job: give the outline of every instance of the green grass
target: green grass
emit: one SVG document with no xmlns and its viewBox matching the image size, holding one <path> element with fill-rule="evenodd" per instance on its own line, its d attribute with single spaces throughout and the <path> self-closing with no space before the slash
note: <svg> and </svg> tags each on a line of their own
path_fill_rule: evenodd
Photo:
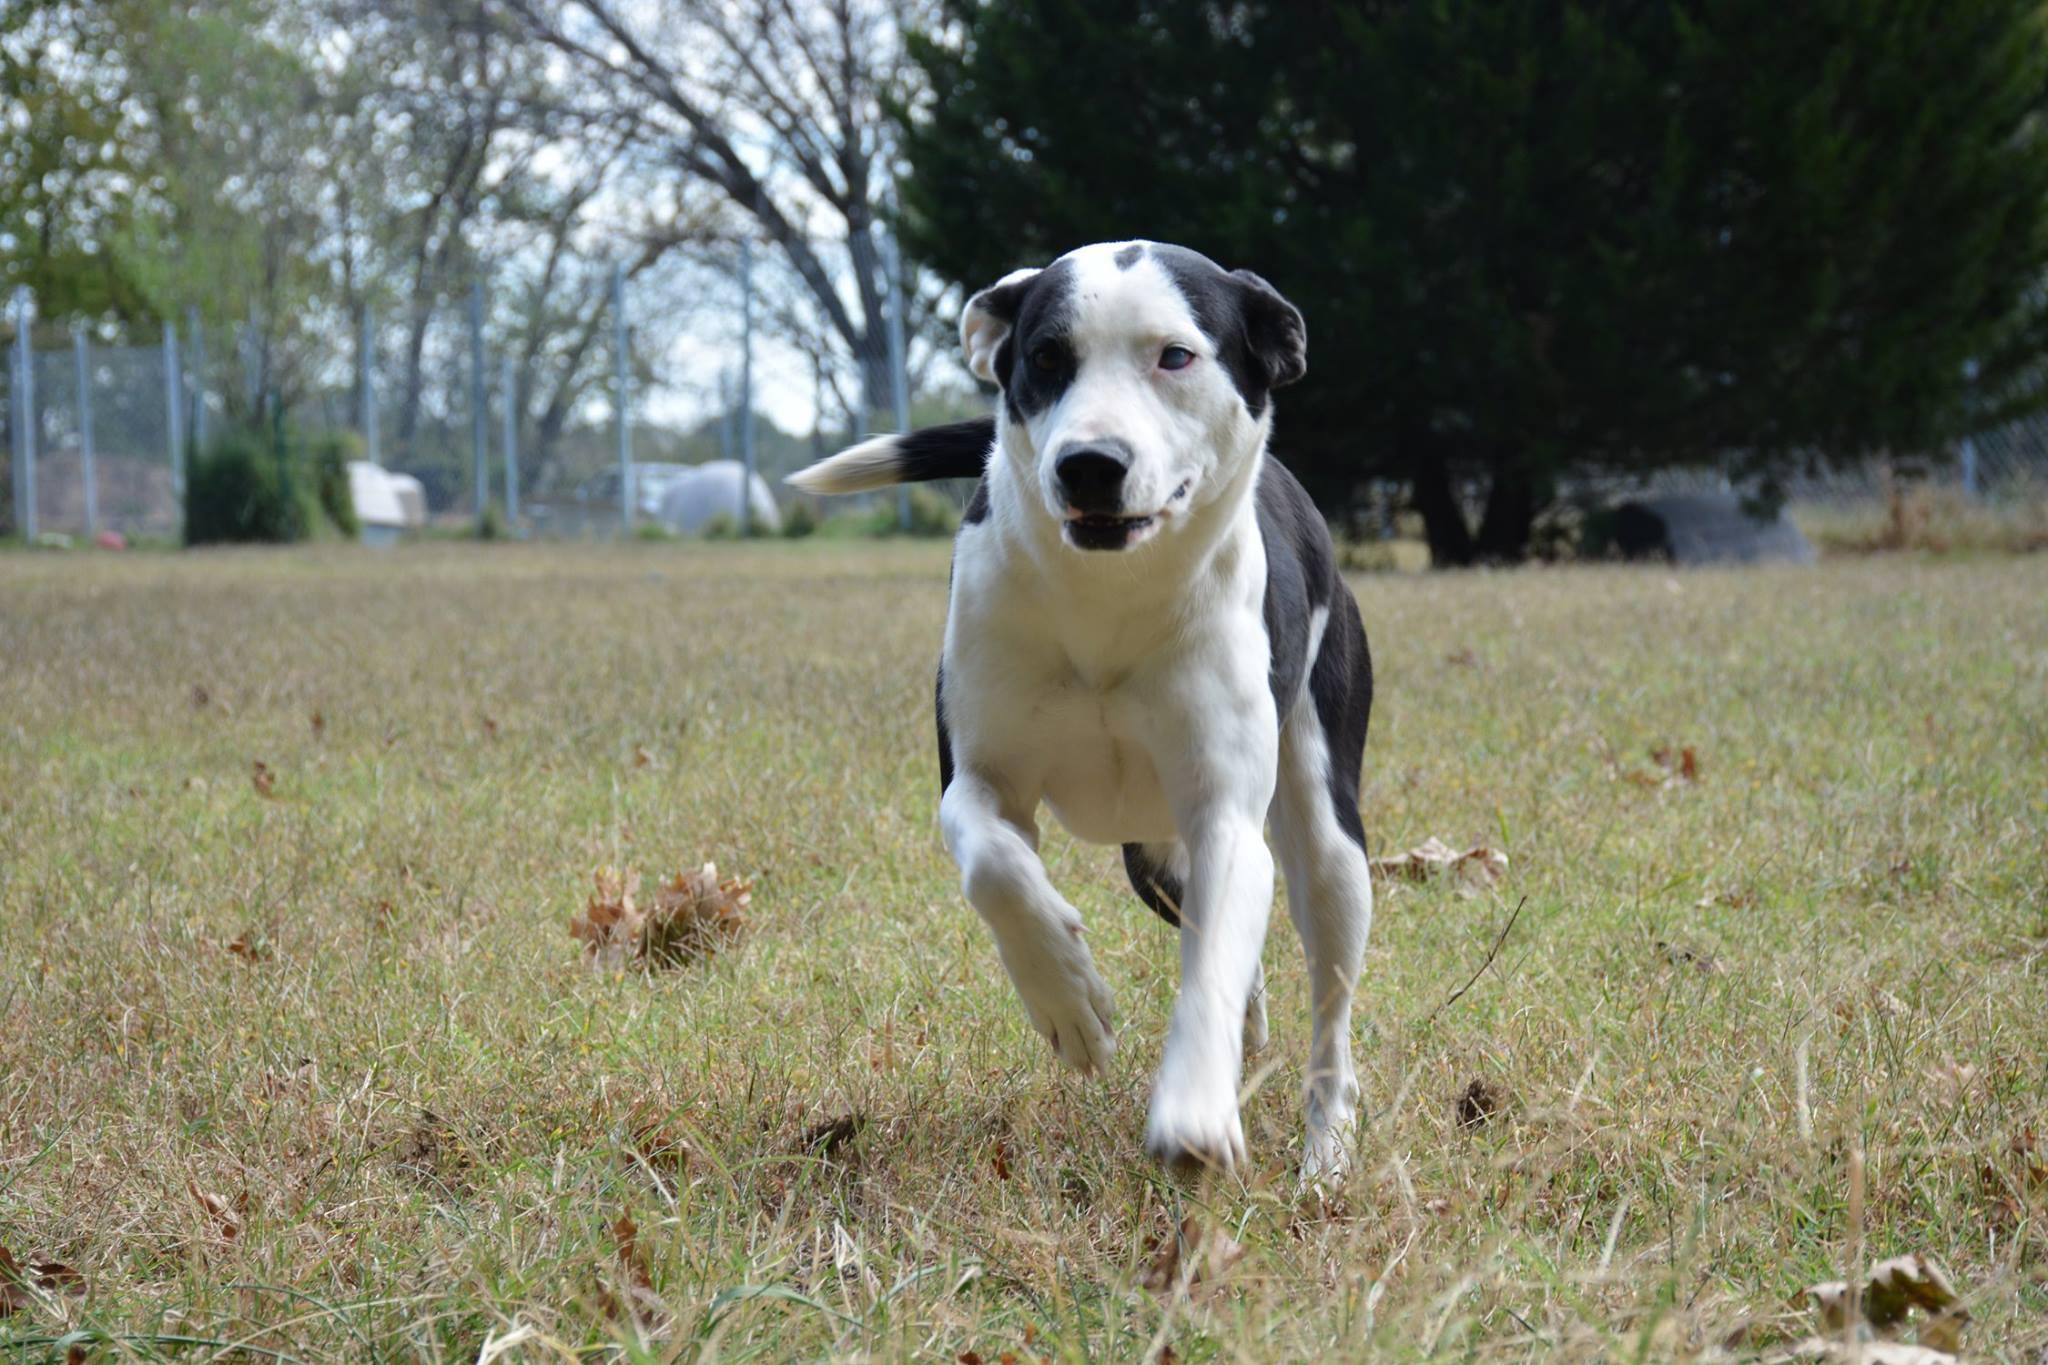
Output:
<svg viewBox="0 0 2048 1365">
<path fill-rule="evenodd" d="M 947 582 L 940 544 L 465 548 L 0 558 L 0 1247 L 76 1267 L 85 1285 L 0 1319 L 0 1344 L 95 1331 L 111 1356 L 462 1359 L 515 1339 L 514 1358 L 855 1358 L 1180 1359 L 1679 1357 L 1751 1319 L 1755 1343 L 1805 1330 L 1788 1297 L 1864 1255 L 1933 1252 L 1967 1290 L 1974 1356 L 2025 1360 L 2048 1342 L 2048 608 L 2048 560 L 1868 561 L 1733 573 L 1584 569 L 1357 580 L 1381 678 L 1363 804 L 1379 851 L 1439 837 L 1506 847 L 1513 865 L 1495 891 L 1382 886 L 1358 1029 L 1367 1114 L 1354 1180 L 1332 1205 L 1296 1194 L 1293 1151 L 1307 1022 L 1297 948 L 1280 913 L 1268 949 L 1274 1036 L 1245 1109 L 1255 1168 L 1243 1183 L 1170 1178 L 1141 1155 L 1143 1108 L 1174 984 L 1175 944 L 1123 886 L 1116 856 L 1049 834 L 1047 862 L 1083 912 L 1121 1014 L 1122 1046 L 1106 1083 L 1068 1077 L 1026 1023 L 937 837 L 929 689 Z M 705 859 L 757 879 L 749 939 L 711 962 L 653 976 L 591 973 L 565 927 L 604 863 L 660 874 Z M 1240 1242 L 1244 1258 L 1180 1294 L 1147 1285 L 1162 1239 L 1187 1216 Z M 1694 746 L 1699 780 L 1654 789 L 1627 778 L 1661 746 Z M 650 1287 L 635 1314 L 613 1224 L 626 1213 Z M 1454 1102 L 1477 1079 L 1505 1098 L 1496 1119 L 1461 1128 Z M 1868 1164 L 1860 1227 L 1850 1217 L 1848 1166 L 1859 1148 Z M 858 1131 L 825 1154 L 805 1137 L 848 1115 Z M 1498 959 L 1447 1008 L 1523 900 Z M 239 1208 L 231 1240 L 192 1189 Z"/>
</svg>

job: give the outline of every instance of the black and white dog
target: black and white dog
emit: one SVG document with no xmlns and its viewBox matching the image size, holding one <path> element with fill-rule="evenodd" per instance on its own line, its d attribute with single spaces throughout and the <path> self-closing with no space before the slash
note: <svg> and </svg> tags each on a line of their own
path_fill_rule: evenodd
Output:
<svg viewBox="0 0 2048 1365">
<path fill-rule="evenodd" d="M 980 478 L 957 539 L 937 698 L 943 836 L 1034 1025 L 1065 1064 L 1085 1073 L 1103 1069 L 1115 1046 L 1111 994 L 1092 961 L 1079 915 L 1052 885 L 1037 852 L 1041 801 L 1081 840 L 1118 845 L 1138 897 L 1180 930 L 1182 981 L 1150 1107 L 1145 1144 L 1158 1157 L 1230 1168 L 1246 1160 L 1238 1097 L 1244 1053 L 1267 1040 L 1261 953 L 1272 903 L 1274 863 L 1263 832 L 1269 818 L 1314 996 L 1303 1175 L 1316 1182 L 1341 1174 L 1357 1100 L 1349 1021 L 1373 906 L 1357 799 L 1373 682 L 1357 605 L 1338 575 L 1326 526 L 1296 478 L 1267 454 L 1272 392 L 1305 373 L 1305 329 L 1300 312 L 1255 273 L 1226 270 L 1187 248 L 1136 241 L 1082 247 L 1045 268 L 1017 271 L 968 301 L 960 330 L 970 370 L 1003 390 L 997 417 L 865 441 L 792 477 L 807 492 L 843 493 L 942 477 Z"/>
</svg>

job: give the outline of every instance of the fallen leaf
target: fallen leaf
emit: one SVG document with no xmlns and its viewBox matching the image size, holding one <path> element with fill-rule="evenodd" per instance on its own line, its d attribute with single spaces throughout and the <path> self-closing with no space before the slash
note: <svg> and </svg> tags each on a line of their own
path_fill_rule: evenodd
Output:
<svg viewBox="0 0 2048 1365">
<path fill-rule="evenodd" d="M 262 934 L 245 931 L 225 945 L 228 952 L 246 961 L 253 962 L 268 960 L 272 955 L 271 944 Z"/>
<path fill-rule="evenodd" d="M 744 934 L 753 883 L 739 878 L 720 878 L 714 863 L 706 863 L 699 868 L 681 872 L 658 888 L 644 909 L 638 899 L 639 875 L 606 867 L 595 875 L 596 888 L 583 913 L 570 918 L 570 935 L 583 941 L 594 966 L 603 971 L 616 971 L 632 960 L 649 967 L 683 965 L 733 945 Z"/>
<path fill-rule="evenodd" d="M 234 1242 L 242 1232 L 242 1212 L 246 1209 L 247 1197 L 246 1192 L 232 1205 L 217 1195 L 202 1190 L 195 1181 L 188 1180 L 188 1189 L 195 1200 L 212 1221 L 216 1232 L 223 1241 Z"/>
<path fill-rule="evenodd" d="M 636 746 L 634 754 L 634 767 L 647 767 L 653 763 L 653 755 L 645 746 Z"/>
<path fill-rule="evenodd" d="M 1181 1287 L 1185 1267 L 1186 1283 L 1189 1288 L 1218 1281 L 1243 1258 L 1244 1248 L 1220 1227 L 1206 1231 L 1195 1215 L 1188 1215 L 1176 1228 L 1157 1239 L 1141 1282 L 1143 1287 L 1156 1294 L 1171 1294 Z"/>
<path fill-rule="evenodd" d="M 994 1147 L 992 1161 L 994 1172 L 999 1180 L 1008 1181 L 1013 1177 L 1008 1159 L 1009 1149 L 1006 1140 L 998 1139 Z"/>
<path fill-rule="evenodd" d="M 1655 948 L 1664 955 L 1673 966 L 1689 967 L 1704 974 L 1719 971 L 1719 964 L 1714 955 L 1703 950 L 1683 945 L 1660 941 L 1656 941 Z"/>
<path fill-rule="evenodd" d="M 323 736 L 326 724 L 323 711 L 316 709 L 310 713 L 309 722 L 312 734 L 316 739 Z"/>
<path fill-rule="evenodd" d="M 984 1365 L 982 1357 L 976 1352 L 970 1349 L 959 1353 L 956 1358 L 959 1365 Z"/>
<path fill-rule="evenodd" d="M 204 685 L 194 684 L 189 691 L 190 703 L 194 709 L 203 709 L 211 702 L 210 693 Z"/>
<path fill-rule="evenodd" d="M 499 723 L 495 718 L 489 715 L 483 715 L 481 719 L 481 726 L 488 740 L 495 741 L 499 735 Z"/>
<path fill-rule="evenodd" d="M 854 1138 L 865 1127 L 865 1116 L 857 1113 L 838 1117 L 813 1126 L 805 1131 L 800 1140 L 804 1151 L 817 1153 L 829 1159 Z"/>
<path fill-rule="evenodd" d="M 1474 652 L 1468 647 L 1463 647 L 1446 655 L 1445 662 L 1453 667 L 1474 668 L 1478 667 L 1479 661 Z"/>
<path fill-rule="evenodd" d="M 583 913 L 570 918 L 569 934 L 585 942 L 585 951 L 599 971 L 618 970 L 629 958 L 641 955 L 645 916 L 636 903 L 639 874 L 606 866 L 594 874 L 595 887 Z"/>
<path fill-rule="evenodd" d="M 254 788 L 260 796 L 266 799 L 276 799 L 275 789 L 275 774 L 263 760 L 254 760 L 252 768 L 251 780 Z"/>
<path fill-rule="evenodd" d="M 31 1288 L 28 1275 L 6 1248 L 0 1246 L 0 1319 L 37 1305 L 38 1300 Z"/>
<path fill-rule="evenodd" d="M 1877 1365 L 1926 1365 L 1955 1360 L 1969 1315 L 1948 1275 L 1933 1258 L 1915 1252 L 1881 1261 L 1869 1267 L 1862 1290 L 1855 1300 L 1861 1319 L 1851 1330 L 1851 1295 L 1846 1281 L 1832 1281 L 1810 1286 L 1800 1295 L 1818 1309 L 1824 1334 L 1794 1346 L 1791 1358 L 1857 1361 Z M 1898 1340 L 1917 1309 L 1922 1316 L 1915 1344 Z M 1866 1331 L 1877 1339 L 1862 1340 Z"/>
<path fill-rule="evenodd" d="M 1433 836 L 1404 853 L 1368 860 L 1373 875 L 1412 882 L 1424 882 L 1441 873 L 1449 872 L 1466 890 L 1489 886 L 1499 881 L 1508 868 L 1508 856 L 1502 851 L 1479 845 L 1459 853 Z"/>
<path fill-rule="evenodd" d="M 1475 1078 L 1460 1094 L 1455 1103 L 1455 1115 L 1460 1126 L 1468 1129 L 1475 1128 L 1488 1122 L 1505 1109 L 1505 1098 L 1495 1086 L 1483 1078 Z"/>
<path fill-rule="evenodd" d="M 627 1120 L 631 1155 L 652 1170 L 672 1177 L 677 1176 L 686 1168 L 693 1153 L 692 1147 L 677 1121 L 667 1109 L 652 1102 L 645 1102 L 634 1110 Z"/>
</svg>

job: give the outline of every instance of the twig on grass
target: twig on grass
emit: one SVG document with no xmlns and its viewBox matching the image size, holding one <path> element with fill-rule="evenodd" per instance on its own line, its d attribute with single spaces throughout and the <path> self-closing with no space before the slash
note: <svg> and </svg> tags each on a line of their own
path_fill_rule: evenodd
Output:
<svg viewBox="0 0 2048 1365">
<path fill-rule="evenodd" d="M 1526 894 L 1518 902 L 1482 962 L 1469 979 L 1415 1026 L 1419 1029 L 1431 1023 L 1440 1013 L 1465 995 L 1494 962 L 1526 903 Z"/>
</svg>

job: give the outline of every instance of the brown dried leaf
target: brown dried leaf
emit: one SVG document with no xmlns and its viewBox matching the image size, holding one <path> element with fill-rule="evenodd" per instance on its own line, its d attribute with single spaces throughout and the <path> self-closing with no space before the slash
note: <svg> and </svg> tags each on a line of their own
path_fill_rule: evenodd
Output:
<svg viewBox="0 0 2048 1365">
<path fill-rule="evenodd" d="M 323 711 L 316 709 L 309 714 L 309 723 L 312 734 L 317 739 L 323 736 L 326 725 L 326 721 Z"/>
<path fill-rule="evenodd" d="M 1479 845 L 1459 853 L 1433 836 L 1404 853 L 1370 860 L 1370 869 L 1375 876 L 1415 882 L 1424 882 L 1441 873 L 1449 872 L 1466 889 L 1489 886 L 1499 881 L 1508 868 L 1508 856 L 1502 851 Z"/>
<path fill-rule="evenodd" d="M 1815 1360 L 1845 1363 L 1849 1365 L 1954 1365 L 1958 1358 L 1949 1352 L 1914 1344 L 1883 1340 L 1846 1343 L 1840 1339 L 1812 1337 L 1792 1347 L 1788 1354 L 1774 1359 L 1793 1361 Z"/>
<path fill-rule="evenodd" d="M 651 765 L 654 761 L 652 753 L 644 746 L 636 746 L 634 753 L 634 766 L 643 768 Z"/>
<path fill-rule="evenodd" d="M 0 1319 L 34 1306 L 38 1301 L 30 1287 L 28 1274 L 5 1247 L 0 1247 Z"/>
<path fill-rule="evenodd" d="M 246 1210 L 247 1200 L 246 1191 L 232 1204 L 218 1196 L 201 1189 L 196 1182 L 188 1179 L 188 1189 L 195 1200 L 213 1223 L 215 1232 L 225 1241 L 232 1242 L 238 1238 L 242 1229 L 242 1213 Z"/>
<path fill-rule="evenodd" d="M 193 684 L 189 692 L 190 703 L 194 709 L 204 709 L 211 701 L 209 690 L 203 684 Z"/>
<path fill-rule="evenodd" d="M 263 760 L 254 760 L 252 766 L 251 781 L 254 788 L 260 797 L 273 800 L 277 799 L 275 791 L 275 774 Z"/>
<path fill-rule="evenodd" d="M 720 878 L 714 863 L 707 862 L 699 869 L 683 872 L 656 890 L 647 918 L 641 955 L 654 965 L 679 965 L 709 956 L 737 942 L 747 929 L 745 913 L 751 902 L 752 882 L 738 878 Z"/>
<path fill-rule="evenodd" d="M 683 871 L 657 889 L 644 909 L 638 902 L 638 874 L 604 867 L 596 875 L 596 889 L 582 914 L 570 918 L 570 934 L 585 942 L 587 952 L 599 970 L 618 970 L 633 961 L 649 967 L 681 965 L 706 957 L 737 942 L 746 930 L 745 910 L 750 906 L 752 882 L 737 878 L 719 878 L 715 865 L 707 862 L 701 868 Z"/>
<path fill-rule="evenodd" d="M 1862 1320 L 1855 1328 L 1875 1335 L 1879 1339 L 1846 1346 L 1842 1339 L 1851 1335 L 1849 1284 L 1841 1280 L 1812 1285 L 1801 1294 L 1817 1308 L 1826 1337 L 1816 1337 L 1794 1348 L 1793 1358 L 1894 1362 L 1907 1365 L 1954 1360 L 1969 1315 L 1947 1273 L 1931 1257 L 1916 1253 L 1891 1258 L 1870 1266 L 1857 1302 Z M 1915 1346 L 1896 1340 L 1917 1308 L 1924 1316 Z"/>
<path fill-rule="evenodd" d="M 1206 1231 L 1195 1216 L 1189 1214 L 1176 1228 L 1160 1237 L 1153 1245 L 1151 1257 L 1141 1279 L 1142 1286 L 1155 1294 L 1171 1294 L 1180 1288 L 1185 1264 L 1188 1288 L 1203 1284 L 1213 1285 L 1243 1258 L 1244 1248 L 1220 1227 Z"/>
<path fill-rule="evenodd" d="M 639 874 L 606 866 L 594 874 L 595 887 L 582 914 L 570 917 L 569 934 L 585 942 L 585 952 L 600 971 L 616 970 L 644 951 L 642 938 L 645 916 L 636 903 Z"/>
<path fill-rule="evenodd" d="M 1505 1109 L 1506 1101 L 1500 1090 L 1484 1078 L 1475 1078 L 1460 1094 L 1455 1103 L 1454 1110 L 1459 1126 L 1470 1130 L 1490 1121 Z"/>
<path fill-rule="evenodd" d="M 803 1151 L 816 1153 L 830 1159 L 865 1127 L 865 1115 L 856 1113 L 838 1117 L 813 1126 L 805 1131 L 800 1140 Z"/>
<path fill-rule="evenodd" d="M 667 1109 L 650 1101 L 636 1107 L 627 1120 L 632 1156 L 652 1170 L 672 1178 L 682 1174 L 693 1154 L 693 1149 L 681 1126 Z"/>
<path fill-rule="evenodd" d="M 495 741 L 498 737 L 500 729 L 498 721 L 490 715 L 485 715 L 481 717 L 480 723 L 487 740 Z"/>
<path fill-rule="evenodd" d="M 245 961 L 256 962 L 268 960 L 274 953 L 266 936 L 256 931 L 244 931 L 226 945 L 227 951 Z"/>
</svg>

